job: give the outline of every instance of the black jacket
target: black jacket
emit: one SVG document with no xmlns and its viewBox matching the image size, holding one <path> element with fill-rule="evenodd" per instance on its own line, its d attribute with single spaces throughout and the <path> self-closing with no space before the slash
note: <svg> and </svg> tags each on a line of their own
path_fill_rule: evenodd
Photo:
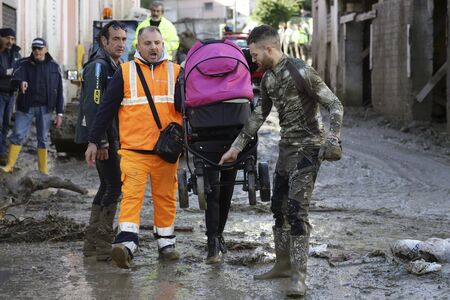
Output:
<svg viewBox="0 0 450 300">
<path fill-rule="evenodd" d="M 7 70 L 11 68 L 16 68 L 16 62 L 20 60 L 21 56 L 19 52 L 21 48 L 14 44 L 10 49 L 6 49 L 4 52 L 0 53 L 0 94 L 12 95 L 18 86 L 12 82 L 12 74 L 7 76 Z"/>
<path fill-rule="evenodd" d="M 58 64 L 53 59 L 50 54 L 47 53 L 44 63 L 45 73 L 45 78 L 47 89 L 47 106 L 50 112 L 56 110 L 57 113 L 64 113 L 64 104 L 62 80 L 61 70 Z M 25 93 L 19 92 L 17 97 L 16 104 L 17 110 L 27 113 L 28 112 L 33 100 L 33 95 L 31 95 L 31 91 L 33 91 L 33 85 L 36 81 L 36 63 L 32 54 L 31 56 L 21 59 L 17 64 L 17 71 L 15 71 L 13 79 L 20 82 L 24 81 L 28 82 L 28 87 Z"/>
<path fill-rule="evenodd" d="M 108 53 L 104 49 L 100 48 L 90 56 L 89 61 L 83 66 L 82 75 L 83 80 L 79 106 L 79 111 L 76 128 L 75 139 L 75 143 L 88 143 L 88 135 L 96 116 L 97 110 L 106 89 L 115 72 L 119 66 L 115 64 Z M 116 117 L 111 126 L 106 131 L 99 143 L 99 147 L 107 147 L 109 143 L 110 143 L 119 139 Z"/>
</svg>

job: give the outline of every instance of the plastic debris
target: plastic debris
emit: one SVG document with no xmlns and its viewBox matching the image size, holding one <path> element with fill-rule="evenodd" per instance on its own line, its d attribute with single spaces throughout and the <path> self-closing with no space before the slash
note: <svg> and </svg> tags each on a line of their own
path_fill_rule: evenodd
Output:
<svg viewBox="0 0 450 300">
<path fill-rule="evenodd" d="M 441 270 L 442 269 L 441 265 L 434 262 L 427 262 L 423 259 L 412 261 L 408 264 L 407 268 L 408 272 L 413 273 L 411 274 L 421 275 L 433 272 L 437 272 Z"/>
</svg>

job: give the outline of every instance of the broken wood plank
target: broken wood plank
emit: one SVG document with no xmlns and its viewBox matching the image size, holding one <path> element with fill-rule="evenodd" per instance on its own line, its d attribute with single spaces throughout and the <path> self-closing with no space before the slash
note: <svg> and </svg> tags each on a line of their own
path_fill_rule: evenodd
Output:
<svg viewBox="0 0 450 300">
<path fill-rule="evenodd" d="M 340 24 L 342 24 L 353 21 L 356 15 L 356 13 L 351 13 L 344 15 L 340 17 Z"/>
<path fill-rule="evenodd" d="M 446 73 L 447 63 L 446 61 L 440 68 L 431 78 L 418 94 L 417 93 L 416 100 L 420 103 L 424 101 L 424 100 L 432 90 L 435 86 L 443 77 Z"/>
<path fill-rule="evenodd" d="M 368 20 L 376 18 L 376 10 L 372 10 L 364 13 L 360 13 L 356 15 L 355 20 L 357 22 L 365 21 Z"/>
</svg>

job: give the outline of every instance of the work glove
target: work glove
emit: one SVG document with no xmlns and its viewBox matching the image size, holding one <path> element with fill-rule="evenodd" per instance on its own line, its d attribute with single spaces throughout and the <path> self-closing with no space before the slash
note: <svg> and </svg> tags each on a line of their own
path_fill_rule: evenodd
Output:
<svg viewBox="0 0 450 300">
<path fill-rule="evenodd" d="M 342 151 L 341 142 L 339 138 L 336 136 L 331 134 L 327 136 L 326 141 L 322 145 L 320 148 L 318 156 L 321 161 L 325 160 L 330 161 L 336 161 L 341 159 L 342 155 Z"/>
</svg>

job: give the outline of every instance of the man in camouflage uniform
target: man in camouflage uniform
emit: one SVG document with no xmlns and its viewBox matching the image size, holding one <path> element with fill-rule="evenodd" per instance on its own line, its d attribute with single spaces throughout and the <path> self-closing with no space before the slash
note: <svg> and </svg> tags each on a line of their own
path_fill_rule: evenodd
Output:
<svg viewBox="0 0 450 300">
<path fill-rule="evenodd" d="M 308 218 L 309 205 L 315 182 L 322 159 L 328 159 L 328 153 L 340 153 L 339 140 L 343 116 L 343 108 L 338 98 L 332 93 L 313 68 L 307 65 L 300 59 L 289 58 L 281 50 L 280 40 L 277 31 L 268 25 L 262 25 L 253 29 L 247 40 L 252 58 L 265 72 L 261 84 L 261 99 L 256 106 L 249 120 L 230 148 L 223 156 L 220 163 L 232 162 L 254 136 L 269 114 L 274 104 L 278 112 L 281 131 L 281 139 L 279 143 L 279 155 L 274 176 L 273 191 L 271 206 L 275 221 L 273 229 L 276 255 L 276 263 L 270 271 L 261 275 L 256 275 L 254 279 L 265 279 L 291 277 L 291 286 L 287 294 L 289 296 L 303 296 L 306 292 L 305 278 L 309 244 L 310 224 Z M 312 98 L 309 93 L 297 89 L 292 76 L 287 67 L 287 63 L 292 63 L 302 76 L 312 92 L 317 97 Z M 319 103 L 330 112 L 330 129 L 326 139 L 320 114 Z"/>
</svg>

